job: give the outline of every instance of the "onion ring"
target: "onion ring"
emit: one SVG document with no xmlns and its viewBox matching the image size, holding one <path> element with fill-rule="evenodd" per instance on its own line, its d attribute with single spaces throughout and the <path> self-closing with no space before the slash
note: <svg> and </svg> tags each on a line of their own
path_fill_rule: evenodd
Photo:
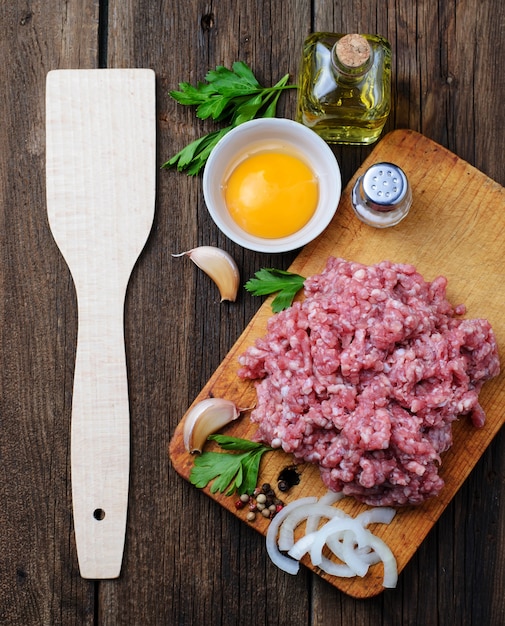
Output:
<svg viewBox="0 0 505 626">
<path fill-rule="evenodd" d="M 327 573 L 331 575 L 342 577 L 354 577 L 356 574 L 346 563 L 336 563 L 323 555 L 322 556 L 321 563 L 319 567 Z M 306 534 L 297 541 L 288 553 L 291 557 L 300 560 L 310 549 L 316 533 Z"/>
<path fill-rule="evenodd" d="M 398 576 L 396 560 L 392 552 L 385 542 L 370 531 L 367 526 L 373 523 L 389 524 L 397 512 L 393 508 L 375 507 L 352 517 L 342 510 L 331 505 L 340 499 L 342 495 L 329 492 L 318 499 L 314 497 L 306 497 L 292 502 L 286 506 L 271 520 L 267 533 L 267 551 L 271 559 L 279 568 L 288 573 L 295 574 L 299 572 L 299 561 L 309 553 L 312 564 L 330 575 L 343 577 L 366 576 L 370 566 L 382 562 L 384 569 L 383 587 L 392 588 L 396 586 Z M 295 528 L 306 520 L 304 535 L 295 542 Z M 325 545 L 340 562 L 335 561 L 322 553 Z M 318 529 L 322 518 L 328 520 Z"/>
<path fill-rule="evenodd" d="M 311 560 L 314 565 L 319 566 L 322 560 L 322 551 L 328 537 L 338 531 L 352 531 L 354 535 L 359 547 L 367 546 L 367 541 L 366 530 L 353 518 L 334 518 L 325 524 L 315 535 L 310 551 Z"/>
<path fill-rule="evenodd" d="M 294 532 L 297 526 L 306 519 L 307 521 L 306 534 L 309 534 L 317 529 L 321 517 L 332 519 L 335 517 L 348 517 L 346 513 L 340 509 L 317 502 L 309 506 L 299 508 L 288 516 L 281 526 L 279 531 L 278 546 L 280 551 L 288 551 L 294 544 Z"/>
<path fill-rule="evenodd" d="M 299 570 L 299 562 L 282 554 L 279 549 L 277 543 L 277 533 L 282 522 L 295 510 L 299 507 L 317 503 L 317 497 L 307 497 L 296 500 L 290 503 L 284 507 L 274 516 L 269 525 L 266 536 L 266 542 L 267 552 L 272 561 L 281 569 L 291 574 L 296 574 Z"/>
</svg>

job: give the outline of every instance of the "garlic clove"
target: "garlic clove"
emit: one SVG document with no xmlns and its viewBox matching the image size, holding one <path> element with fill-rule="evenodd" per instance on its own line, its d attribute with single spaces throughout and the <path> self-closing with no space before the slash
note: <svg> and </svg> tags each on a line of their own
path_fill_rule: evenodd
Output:
<svg viewBox="0 0 505 626">
<path fill-rule="evenodd" d="M 209 398 L 199 402 L 191 408 L 185 417 L 183 429 L 183 440 L 186 450 L 191 453 L 201 453 L 208 436 L 216 432 L 224 426 L 239 417 L 240 411 L 233 402 L 225 399 L 215 398 Z"/>
<path fill-rule="evenodd" d="M 236 263 L 229 253 L 223 250 L 214 246 L 202 246 L 177 254 L 172 254 L 173 257 L 187 256 L 215 282 L 220 292 L 221 302 L 225 300 L 235 302 L 239 288 L 240 276 L 238 268 Z"/>
</svg>

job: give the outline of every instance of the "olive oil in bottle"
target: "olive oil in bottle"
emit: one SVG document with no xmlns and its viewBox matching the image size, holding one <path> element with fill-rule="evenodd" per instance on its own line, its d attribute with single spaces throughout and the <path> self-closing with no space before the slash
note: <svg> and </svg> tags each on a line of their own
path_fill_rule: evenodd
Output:
<svg viewBox="0 0 505 626">
<path fill-rule="evenodd" d="M 381 133 L 390 111 L 391 93 L 391 47 L 387 40 L 377 35 L 313 33 L 304 42 L 298 94 L 297 120 L 316 132 L 327 142 L 356 145 L 370 144 L 377 140 Z"/>
</svg>

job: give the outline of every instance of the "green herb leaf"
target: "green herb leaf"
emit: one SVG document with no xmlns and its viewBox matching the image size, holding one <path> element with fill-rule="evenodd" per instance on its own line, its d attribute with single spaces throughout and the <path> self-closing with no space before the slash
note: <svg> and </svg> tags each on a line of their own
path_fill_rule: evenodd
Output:
<svg viewBox="0 0 505 626">
<path fill-rule="evenodd" d="M 255 273 L 255 278 L 252 278 L 244 285 L 245 289 L 255 296 L 267 295 L 277 293 L 277 295 L 272 302 L 272 311 L 276 313 L 289 307 L 292 303 L 295 296 L 302 287 L 305 281 L 304 277 L 294 273 L 282 270 L 271 268 L 264 268 Z"/>
<path fill-rule="evenodd" d="M 199 488 L 203 488 L 213 481 L 210 489 L 211 493 L 221 492 L 231 496 L 236 490 L 239 494 L 251 493 L 256 486 L 258 477 L 260 463 L 262 455 L 271 448 L 262 444 L 243 439 L 219 435 L 213 435 L 208 438 L 213 439 L 224 449 L 234 451 L 225 453 L 206 451 L 196 458 L 190 474 L 190 482 Z"/>
<path fill-rule="evenodd" d="M 239 494 L 245 493 L 252 494 L 257 485 L 260 463 L 262 455 L 265 450 L 260 449 L 250 453 L 243 461 L 242 467 L 243 471 L 242 482 L 238 489 Z"/>
<path fill-rule="evenodd" d="M 176 167 L 178 171 L 186 170 L 188 175 L 196 175 L 203 168 L 210 153 L 219 140 L 228 132 L 233 128 L 230 126 L 220 130 L 214 131 L 192 142 L 162 165 L 162 168 Z"/>
<path fill-rule="evenodd" d="M 241 61 L 235 61 L 232 66 L 234 73 L 250 83 L 252 86 L 261 87 L 259 83 L 251 70 L 247 64 Z"/>
<path fill-rule="evenodd" d="M 198 105 L 196 112 L 197 117 L 203 120 L 210 117 L 215 120 L 219 119 L 222 115 L 229 103 L 229 99 L 225 96 L 221 95 L 213 95 L 212 97 L 205 99 L 202 103 Z"/>
<path fill-rule="evenodd" d="M 180 91 L 170 91 L 169 95 L 183 105 L 195 105 L 205 101 L 209 97 L 205 94 L 205 90 L 201 88 L 201 83 L 196 87 L 195 87 L 188 83 L 184 82 L 179 84 Z"/>
<path fill-rule="evenodd" d="M 211 493 L 222 492 L 226 492 L 227 496 L 233 495 L 236 489 L 242 484 L 243 478 L 243 472 L 241 463 L 235 464 L 237 465 L 231 464 L 223 469 L 222 475 L 217 476 L 211 486 L 210 491 Z"/>
<path fill-rule="evenodd" d="M 226 450 L 255 451 L 265 447 L 260 443 L 240 438 L 219 434 L 213 434 L 208 437 L 209 440 L 216 441 L 220 447 Z"/>
<path fill-rule="evenodd" d="M 230 69 L 220 65 L 206 74 L 204 82 L 199 82 L 194 86 L 187 82 L 179 82 L 179 91 L 169 91 L 170 96 L 181 104 L 188 106 L 196 106 L 196 116 L 202 120 L 210 118 L 216 121 L 228 121 L 229 125 L 224 131 L 214 131 L 194 141 L 165 162 L 161 168 L 175 167 L 180 171 L 186 170 L 189 176 L 199 173 L 204 166 L 210 153 L 222 135 L 242 123 L 260 117 L 274 117 L 281 92 L 286 89 L 296 88 L 296 85 L 288 85 L 289 74 L 284 75 L 273 87 L 262 87 L 246 63 L 237 60 Z"/>
<path fill-rule="evenodd" d="M 247 99 L 235 108 L 233 122 L 235 126 L 255 118 L 264 103 L 262 95 L 257 95 Z"/>
<path fill-rule="evenodd" d="M 235 482 L 238 476 L 240 484 L 242 481 L 242 460 L 250 453 L 234 454 L 229 454 L 210 451 L 206 451 L 196 458 L 190 476 L 190 482 L 200 488 L 205 487 L 210 481 L 215 480 L 210 489 L 211 493 L 220 492 L 225 492 L 228 487 L 235 489 Z"/>
<path fill-rule="evenodd" d="M 277 105 L 280 95 L 282 91 L 286 86 L 289 79 L 289 74 L 286 74 L 272 89 L 273 99 L 269 105 L 265 110 L 262 117 L 275 117 Z"/>
<path fill-rule="evenodd" d="M 240 62 L 234 64 L 232 71 L 223 66 L 219 66 L 213 71 L 209 71 L 206 76 L 206 79 L 218 93 L 234 96 L 241 93 L 251 93 L 263 89 L 246 64 Z"/>
</svg>

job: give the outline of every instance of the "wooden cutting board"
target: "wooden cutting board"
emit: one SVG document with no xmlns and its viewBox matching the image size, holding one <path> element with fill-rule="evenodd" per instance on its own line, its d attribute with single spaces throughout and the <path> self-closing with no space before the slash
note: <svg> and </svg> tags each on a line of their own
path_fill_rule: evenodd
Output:
<svg viewBox="0 0 505 626">
<path fill-rule="evenodd" d="M 505 293 L 503 277 L 503 264 L 505 260 L 505 190 L 476 169 L 436 143 L 413 131 L 399 130 L 389 134 L 379 143 L 343 192 L 337 213 L 327 230 L 316 240 L 303 249 L 289 270 L 307 276 L 320 272 L 331 255 L 369 264 L 387 259 L 394 262 L 414 264 L 427 281 L 442 274 L 448 278 L 447 296 L 453 304 L 466 303 L 468 318 L 486 317 L 493 326 L 499 347 L 505 345 Z M 480 398 L 488 420 L 480 431 L 472 427 L 466 417 L 453 425 L 454 445 L 443 455 L 441 473 L 446 484 L 440 496 L 420 506 L 400 509 L 390 526 L 377 525 L 373 530 L 388 543 L 396 557 L 399 571 L 403 569 L 453 497 L 505 420 L 505 377 L 503 373 L 485 385 Z M 381 161 L 391 161 L 403 168 L 412 186 L 413 205 L 407 218 L 396 227 L 380 230 L 362 224 L 352 213 L 350 193 L 356 179 L 372 164 Z M 270 299 L 265 302 L 196 399 L 195 403 L 211 395 L 231 399 L 241 408 L 254 405 L 255 393 L 253 383 L 239 380 L 236 374 L 238 356 L 259 336 L 264 335 L 271 312 Z M 344 579 L 324 574 L 307 559 L 302 562 L 343 592 L 358 598 L 370 597 L 382 592 L 383 565 L 373 566 L 364 578 Z M 326 491 L 316 467 L 302 464 L 300 484 L 281 497 L 287 502 L 304 496 L 323 495 Z M 169 454 L 174 467 L 181 476 L 188 480 L 194 458 L 184 450 L 180 423 L 170 443 Z M 275 487 L 280 471 L 291 463 L 291 457 L 277 451 L 264 455 L 258 483 L 270 482 Z M 251 438 L 256 428 L 245 415 L 224 432 L 233 436 Z M 205 487 L 204 492 L 246 523 L 247 511 L 234 509 L 235 498 L 211 493 Z M 342 506 L 353 515 L 367 507 L 345 497 Z M 268 520 L 260 519 L 250 525 L 266 535 Z"/>
</svg>

